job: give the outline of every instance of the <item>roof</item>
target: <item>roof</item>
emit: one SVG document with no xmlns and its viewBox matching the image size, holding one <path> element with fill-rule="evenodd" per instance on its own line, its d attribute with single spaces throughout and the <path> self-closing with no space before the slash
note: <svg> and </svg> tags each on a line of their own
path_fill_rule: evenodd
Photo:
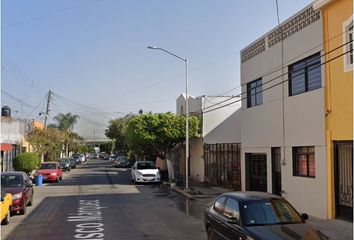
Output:
<svg viewBox="0 0 354 240">
<path fill-rule="evenodd" d="M 223 195 L 231 196 L 236 198 L 240 201 L 246 201 L 261 200 L 278 199 L 282 199 L 282 197 L 274 194 L 263 192 L 249 191 L 245 191 L 247 192 L 230 192 L 222 194 Z"/>
<path fill-rule="evenodd" d="M 8 171 L 6 172 L 2 172 L 1 175 L 20 175 L 27 174 L 21 171 Z"/>
</svg>

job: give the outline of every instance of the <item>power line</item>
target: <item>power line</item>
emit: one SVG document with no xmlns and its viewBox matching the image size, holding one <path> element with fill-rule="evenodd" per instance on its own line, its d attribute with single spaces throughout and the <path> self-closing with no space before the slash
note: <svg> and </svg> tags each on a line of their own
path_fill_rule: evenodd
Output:
<svg viewBox="0 0 354 240">
<path fill-rule="evenodd" d="M 14 99 L 19 102 L 25 106 L 29 107 L 30 108 L 34 108 L 34 106 L 24 102 L 24 101 L 20 99 L 15 97 L 8 93 L 2 90 L 1 91 L 2 93 L 13 99 Z"/>
<path fill-rule="evenodd" d="M 350 42 L 345 43 L 325 53 L 321 55 L 320 54 L 320 59 L 321 58 L 333 52 L 338 50 L 344 46 L 349 44 L 350 43 L 354 41 L 350 41 Z M 207 106 L 209 107 L 204 108 L 201 110 L 196 111 L 196 112 L 200 111 L 204 111 L 204 110 L 208 109 L 225 102 L 231 99 L 238 97 L 238 94 L 237 96 L 233 96 L 228 99 L 224 100 L 213 105 Z M 279 76 L 273 78 L 263 83 L 262 82 L 262 86 L 274 81 L 277 80 L 277 79 L 287 75 L 288 73 L 287 71 Z M 269 73 L 267 73 L 260 77 L 262 77 L 262 78 L 269 75 Z M 247 91 L 245 92 L 241 92 L 240 94 L 242 95 L 246 93 L 247 93 Z M 278 69 L 277 71 L 281 70 L 282 69 Z M 289 62 L 290 61 L 286 62 L 289 63 Z M 243 85 L 245 85 L 244 83 Z"/>
<path fill-rule="evenodd" d="M 226 104 L 223 105 L 207 111 L 204 111 L 204 109 L 192 112 L 190 113 L 206 113 L 211 112 L 236 103 L 241 101 L 247 99 L 248 96 L 245 97 L 241 97 L 241 98 L 230 103 Z M 350 50 L 347 51 L 337 56 L 324 62 L 317 65 L 317 66 L 321 66 L 339 58 L 348 53 L 352 51 Z M 273 88 L 284 83 L 289 81 L 289 78 L 285 80 L 275 84 L 258 92 L 257 93 L 263 92 Z M 243 91 L 242 95 L 246 94 L 247 92 L 248 91 L 244 92 Z M 249 95 L 250 96 L 254 96 L 256 93 Z M 349 44 L 348 43 L 341 45 L 343 46 L 347 44 Z M 260 85 L 263 86 L 264 84 Z M 277 78 L 279 78 L 278 76 Z"/>
<path fill-rule="evenodd" d="M 100 1 L 104 1 L 102 0 L 94 0 L 85 3 L 76 5 L 69 7 L 64 8 L 49 12 L 49 14 L 38 17 L 31 18 L 26 20 L 17 22 L 12 24 L 7 25 L 3 27 L 2 28 L 2 29 L 6 29 L 12 27 L 24 24 L 31 22 L 40 20 L 51 17 L 52 15 L 67 11 L 77 8 L 83 7 L 90 4 Z"/>
</svg>

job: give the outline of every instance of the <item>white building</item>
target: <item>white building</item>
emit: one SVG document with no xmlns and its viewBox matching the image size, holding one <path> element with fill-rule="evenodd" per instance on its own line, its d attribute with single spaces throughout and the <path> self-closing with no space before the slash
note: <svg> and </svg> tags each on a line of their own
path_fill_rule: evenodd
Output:
<svg viewBox="0 0 354 240">
<path fill-rule="evenodd" d="M 242 168 L 242 190 L 254 190 L 281 194 L 286 198 L 300 211 L 322 218 L 327 218 L 326 187 L 326 158 L 324 108 L 324 89 L 325 85 L 323 69 L 323 39 L 321 15 L 319 11 L 314 11 L 311 5 L 299 12 L 246 47 L 241 52 L 241 80 L 243 97 L 242 104 L 241 164 Z"/>
<path fill-rule="evenodd" d="M 216 184 L 232 187 L 234 181 L 239 184 L 241 181 L 232 180 L 233 176 L 240 176 L 240 174 L 233 174 L 233 171 L 240 171 L 239 166 L 236 162 L 237 160 L 239 164 L 239 156 L 237 156 L 235 151 L 241 140 L 241 120 L 240 116 L 241 110 L 241 98 L 238 96 L 203 96 L 197 97 L 189 96 L 189 114 L 201 117 L 202 129 L 201 137 L 190 139 L 190 159 L 189 163 L 190 173 L 190 178 L 203 182 L 205 181 Z M 185 109 L 186 97 L 182 93 L 176 101 L 176 112 L 181 115 L 185 113 Z M 227 159 L 219 159 L 216 153 L 225 155 L 228 154 Z M 213 148 L 219 148 L 218 152 L 212 152 Z M 218 174 L 211 174 L 217 169 L 219 169 Z M 209 156 L 213 153 L 213 158 L 212 163 Z M 231 168 L 233 164 L 235 167 Z"/>
</svg>

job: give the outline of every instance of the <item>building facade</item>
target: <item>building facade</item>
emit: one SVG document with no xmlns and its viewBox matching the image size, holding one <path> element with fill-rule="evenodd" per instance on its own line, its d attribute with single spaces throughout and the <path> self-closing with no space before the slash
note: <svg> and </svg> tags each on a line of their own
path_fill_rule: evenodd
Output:
<svg viewBox="0 0 354 240">
<path fill-rule="evenodd" d="M 324 75 L 323 36 L 322 16 L 320 11 L 309 5 L 249 45 L 241 51 L 241 83 L 242 87 L 241 146 L 242 190 L 270 192 L 281 195 L 290 201 L 298 209 L 311 215 L 323 218 L 327 218 L 327 174 L 325 128 L 324 97 L 325 80 Z"/>
<path fill-rule="evenodd" d="M 325 79 L 326 83 L 325 94 L 325 110 L 326 132 L 327 158 L 327 172 L 328 218 L 339 218 L 353 220 L 353 0 L 318 0 L 314 2 L 314 7 L 322 12 L 323 20 L 324 36 L 323 43 L 324 47 L 325 61 L 328 62 L 325 66 Z"/>
<path fill-rule="evenodd" d="M 238 96 L 203 96 L 197 97 L 189 96 L 189 109 L 190 115 L 200 116 L 201 122 L 201 137 L 190 139 L 190 155 L 189 168 L 190 178 L 202 182 L 206 182 L 240 190 L 241 188 L 240 162 L 241 120 L 241 98 Z M 185 108 L 186 98 L 182 93 L 176 102 L 176 110 L 177 114 L 185 114 Z M 183 146 L 182 150 L 180 165 L 180 169 L 184 174 L 185 168 L 185 151 Z"/>
</svg>

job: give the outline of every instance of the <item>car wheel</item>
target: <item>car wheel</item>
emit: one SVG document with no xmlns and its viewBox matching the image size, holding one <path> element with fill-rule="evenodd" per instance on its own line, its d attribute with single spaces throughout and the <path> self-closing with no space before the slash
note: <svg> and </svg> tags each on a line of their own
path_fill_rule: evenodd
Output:
<svg viewBox="0 0 354 240">
<path fill-rule="evenodd" d="M 59 176 L 55 181 L 55 183 L 58 183 L 59 181 Z"/>
<path fill-rule="evenodd" d="M 214 238 L 214 232 L 212 228 L 210 227 L 208 227 L 207 232 L 207 239 L 209 240 L 213 240 Z"/>
<path fill-rule="evenodd" d="M 19 211 L 20 215 L 24 215 L 26 212 L 26 208 L 27 206 L 26 201 L 25 199 L 23 205 L 22 210 Z"/>
<path fill-rule="evenodd" d="M 32 193 L 31 199 L 28 203 L 27 207 L 28 206 L 32 206 L 33 204 L 33 195 Z"/>
<path fill-rule="evenodd" d="M 59 178 L 59 180 L 62 180 L 62 174 Z"/>
<path fill-rule="evenodd" d="M 2 225 L 6 225 L 9 224 L 10 220 L 10 218 L 11 214 L 10 209 L 9 209 L 7 214 L 3 220 L 1 222 Z"/>
</svg>

